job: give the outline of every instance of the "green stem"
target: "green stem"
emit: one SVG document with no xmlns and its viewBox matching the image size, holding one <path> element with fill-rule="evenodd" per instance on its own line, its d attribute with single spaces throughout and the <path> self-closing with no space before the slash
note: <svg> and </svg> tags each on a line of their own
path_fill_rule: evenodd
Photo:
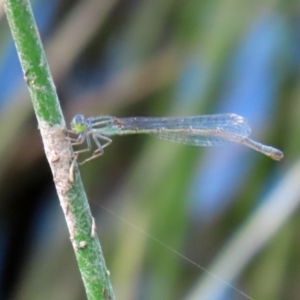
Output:
<svg viewBox="0 0 300 300">
<path fill-rule="evenodd" d="M 92 233 L 93 229 L 93 220 L 77 166 L 76 164 L 70 175 L 70 164 L 72 160 L 72 149 L 69 143 L 65 137 L 65 123 L 56 93 L 55 88 L 33 16 L 30 5 L 27 0 L 4 0 L 5 10 L 22 67 L 25 79 L 29 89 L 33 105 L 38 121 L 44 145 L 45 150 L 52 172 L 57 191 L 69 230 L 72 243 L 83 280 L 88 299 L 115 299 L 98 238 Z"/>
</svg>

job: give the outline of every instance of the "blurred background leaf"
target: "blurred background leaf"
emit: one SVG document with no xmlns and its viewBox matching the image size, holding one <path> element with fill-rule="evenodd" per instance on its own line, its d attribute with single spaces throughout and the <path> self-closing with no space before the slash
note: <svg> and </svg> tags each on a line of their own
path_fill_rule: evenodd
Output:
<svg viewBox="0 0 300 300">
<path fill-rule="evenodd" d="M 300 177 L 299 162 L 300 97 L 299 70 L 299 3 L 291 1 L 177 1 L 173 0 L 135 1 L 100 0 L 56 1 L 35 0 L 31 2 L 67 121 L 76 113 L 92 116 L 106 114 L 120 116 L 180 116 L 232 112 L 246 117 L 253 130 L 253 138 L 284 150 L 285 158 L 279 163 L 246 148 L 235 144 L 206 149 L 174 144 L 144 136 L 117 137 L 101 158 L 81 167 L 83 179 L 97 223 L 98 230 L 117 299 L 247 299 L 247 295 L 254 299 L 299 299 L 298 214 Z M 0 255 L 1 299 L 85 299 L 83 288 L 56 195 L 24 80 L 2 7 L 0 11 L 0 124 L 1 132 L 0 155 L 0 226 L 1 250 Z M 216 276 L 210 275 L 195 264 L 212 271 Z M 234 290 L 230 285 L 246 294 Z"/>
</svg>

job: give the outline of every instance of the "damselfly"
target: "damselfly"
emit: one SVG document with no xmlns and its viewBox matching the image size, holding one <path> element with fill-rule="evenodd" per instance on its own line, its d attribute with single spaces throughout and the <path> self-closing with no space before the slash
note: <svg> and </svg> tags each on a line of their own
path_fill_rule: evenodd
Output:
<svg viewBox="0 0 300 300">
<path fill-rule="evenodd" d="M 76 156 L 80 153 L 87 152 L 92 149 L 91 136 L 97 147 L 92 156 L 83 161 L 82 163 L 89 161 L 103 154 L 104 150 L 112 141 L 108 136 L 117 135 L 139 134 L 143 133 L 152 135 L 159 138 L 179 143 L 197 146 L 216 146 L 228 142 L 234 142 L 242 144 L 266 155 L 275 160 L 281 160 L 284 154 L 279 150 L 270 146 L 264 145 L 249 138 L 251 130 L 245 119 L 239 115 L 233 114 L 226 114 L 206 115 L 186 117 L 140 117 L 118 118 L 111 116 L 106 116 L 92 117 L 85 119 L 83 115 L 78 114 L 72 119 L 70 132 L 78 135 L 77 139 L 73 139 L 72 145 L 79 145 L 86 142 L 88 147 L 82 150 L 75 151 Z"/>
</svg>

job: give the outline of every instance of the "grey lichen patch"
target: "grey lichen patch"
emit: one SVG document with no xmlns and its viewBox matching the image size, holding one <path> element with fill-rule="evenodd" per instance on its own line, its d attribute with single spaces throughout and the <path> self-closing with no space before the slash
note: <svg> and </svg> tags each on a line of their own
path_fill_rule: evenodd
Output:
<svg viewBox="0 0 300 300">
<path fill-rule="evenodd" d="M 91 232 L 91 236 L 93 239 L 96 235 L 97 230 L 95 218 L 93 216 L 92 218 Z"/>
<path fill-rule="evenodd" d="M 64 126 L 58 125 L 51 127 L 46 122 L 42 121 L 39 124 L 40 130 L 43 137 L 44 147 L 46 154 L 48 160 L 52 171 L 53 177 L 61 204 L 65 214 L 69 214 L 69 204 L 70 200 L 68 195 L 71 188 L 71 184 L 69 180 L 69 175 L 70 165 L 72 161 L 71 153 L 69 147 L 69 143 L 65 135 Z M 71 234 L 74 232 L 74 225 L 71 218 L 69 218 L 68 224 Z"/>
<path fill-rule="evenodd" d="M 87 242 L 85 241 L 80 241 L 79 244 L 78 248 L 81 249 L 85 248 L 87 244 Z"/>
</svg>

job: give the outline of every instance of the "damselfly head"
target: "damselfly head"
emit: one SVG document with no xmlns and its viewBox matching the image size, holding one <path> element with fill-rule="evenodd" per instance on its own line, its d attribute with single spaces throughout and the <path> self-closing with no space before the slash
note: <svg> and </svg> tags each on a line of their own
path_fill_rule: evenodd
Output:
<svg viewBox="0 0 300 300">
<path fill-rule="evenodd" d="M 80 133 L 84 132 L 87 128 L 86 120 L 85 119 L 83 115 L 78 114 L 76 115 L 75 115 L 70 124 L 72 130 L 76 132 L 76 133 Z"/>
</svg>

